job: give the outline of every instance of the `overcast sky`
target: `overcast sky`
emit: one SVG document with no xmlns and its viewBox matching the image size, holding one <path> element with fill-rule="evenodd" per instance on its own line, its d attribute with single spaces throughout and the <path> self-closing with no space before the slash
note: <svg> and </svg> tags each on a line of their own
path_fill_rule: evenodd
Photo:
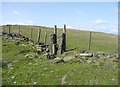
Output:
<svg viewBox="0 0 120 87">
<path fill-rule="evenodd" d="M 63 23 L 67 25 L 67 28 L 73 28 L 77 29 L 90 30 L 104 32 L 108 33 L 117 34 L 118 30 L 117 25 L 118 27 L 118 3 L 116 2 L 43 2 L 45 3 L 41 2 L 3 2 L 2 5 L 2 13 L 3 13 L 2 17 L 2 21 L 0 24 L 25 24 L 36 25 L 40 25 L 54 27 L 54 25 L 57 25 L 59 27 L 63 27 Z"/>
</svg>

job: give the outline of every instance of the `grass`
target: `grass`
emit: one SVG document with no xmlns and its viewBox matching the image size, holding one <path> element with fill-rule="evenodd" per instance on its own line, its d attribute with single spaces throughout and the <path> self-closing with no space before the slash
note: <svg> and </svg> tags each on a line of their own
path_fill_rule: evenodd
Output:
<svg viewBox="0 0 120 87">
<path fill-rule="evenodd" d="M 23 42 L 22 41 L 20 45 L 15 45 L 15 41 L 8 39 L 7 40 L 3 39 L 2 42 L 2 48 L 3 46 L 2 53 L 2 60 L 3 60 L 2 64 L 4 65 L 2 73 L 2 84 L 5 85 L 117 85 L 118 83 L 118 63 L 114 62 L 108 61 L 104 65 L 100 66 L 94 64 L 78 63 L 80 62 L 75 63 L 75 62 L 60 63 L 54 64 L 56 63 L 47 62 L 50 61 L 42 56 L 44 53 L 39 54 L 39 58 L 25 58 L 25 55 L 31 53 L 35 53 L 35 50 L 31 47 L 33 46 L 26 44 L 28 43 Z M 95 32 L 93 32 L 92 37 L 92 42 L 91 51 L 94 52 L 102 51 L 103 52 L 108 52 L 112 53 L 114 52 L 117 45 L 117 36 L 103 33 Z M 67 30 L 67 49 L 70 49 L 77 48 L 76 50 L 83 50 L 88 48 L 87 47 L 88 39 L 89 35 L 88 31 L 70 30 L 71 29 Z M 29 33 L 28 31 L 32 28 L 34 28 L 33 35 L 33 40 L 36 41 L 37 37 L 37 31 L 38 27 L 34 26 L 21 26 L 22 32 L 24 35 L 29 37 Z M 41 27 L 42 29 L 41 41 L 44 42 L 43 38 L 46 30 L 49 34 L 53 32 L 53 28 Z M 12 26 L 12 31 L 17 32 L 17 26 Z M 59 36 L 62 31 L 63 30 L 59 29 L 58 28 L 58 34 Z M 74 51 L 67 52 L 72 54 L 75 50 Z M 25 46 L 21 44 L 25 44 L 27 46 Z M 6 27 L 6 31 L 7 31 L 7 27 L 5 26 Z M 110 65 L 110 66 L 107 65 L 111 64 Z"/>
<path fill-rule="evenodd" d="M 117 47 L 117 37 L 118 36 L 109 34 L 97 32 L 93 32 L 92 35 L 91 50 L 92 51 L 96 52 L 101 51 L 113 53 Z M 68 29 L 67 32 L 67 36 L 66 34 L 67 38 L 67 49 L 78 48 L 76 49 L 83 50 L 88 49 L 88 43 L 89 35 L 89 31 L 76 30 Z M 53 33 L 53 28 L 46 27 L 32 26 L 22 26 L 20 27 L 21 29 L 21 34 L 26 36 L 30 38 L 30 30 L 32 27 L 33 31 L 33 38 L 32 38 L 36 43 L 37 39 L 38 29 L 39 28 L 43 29 L 41 31 L 41 42 L 44 42 L 44 39 L 45 31 L 47 31 L 47 43 L 49 42 L 48 38 L 51 33 Z M 18 27 L 17 25 L 15 26 L 11 26 L 11 32 L 18 32 Z M 62 29 L 60 28 L 59 27 L 57 36 L 59 37 L 62 32 Z M 7 32 L 8 30 L 8 26 L 5 26 L 4 28 Z"/>
</svg>

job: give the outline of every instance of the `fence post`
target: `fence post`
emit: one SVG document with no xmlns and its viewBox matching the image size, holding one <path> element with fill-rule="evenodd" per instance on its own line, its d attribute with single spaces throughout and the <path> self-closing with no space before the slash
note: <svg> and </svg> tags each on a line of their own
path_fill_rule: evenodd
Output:
<svg viewBox="0 0 120 87">
<path fill-rule="evenodd" d="M 47 33 L 48 32 L 45 32 L 44 43 L 46 45 Z"/>
<path fill-rule="evenodd" d="M 52 42 L 53 34 L 50 34 L 49 37 L 49 50 L 52 54 Z"/>
<path fill-rule="evenodd" d="M 57 27 L 55 24 L 54 31 L 54 35 L 55 33 L 57 37 Z M 57 38 L 56 39 L 56 44 L 57 42 Z"/>
<path fill-rule="evenodd" d="M 57 26 L 55 25 L 53 37 L 53 44 L 56 44 L 57 42 Z"/>
<path fill-rule="evenodd" d="M 88 47 L 88 51 L 90 51 L 91 42 L 91 38 L 92 32 L 90 30 L 89 36 L 89 40 Z"/>
<path fill-rule="evenodd" d="M 63 50 L 65 53 L 66 49 L 66 25 L 64 23 L 63 34 Z"/>
<path fill-rule="evenodd" d="M 66 33 L 66 25 L 64 23 L 63 33 L 67 34 Z"/>
<path fill-rule="evenodd" d="M 56 49 L 57 43 L 57 26 L 55 24 L 54 30 L 53 39 L 52 46 L 53 54 L 55 54 L 56 56 L 57 52 L 57 47 Z"/>
<path fill-rule="evenodd" d="M 62 38 L 63 34 L 62 36 L 63 33 L 62 33 L 59 38 L 59 40 L 58 45 L 59 43 L 58 48 L 57 54 L 62 54 L 63 52 L 62 47 L 63 49 L 63 36 Z"/>
<path fill-rule="evenodd" d="M 37 42 L 39 45 L 40 39 L 41 29 L 39 27 L 38 31 L 38 35 Z"/>
<path fill-rule="evenodd" d="M 61 35 L 60 34 L 59 41 L 58 54 L 61 54 L 65 52 L 66 50 L 66 25 L 64 23 L 63 32 Z"/>
<path fill-rule="evenodd" d="M 57 26 L 55 25 L 54 29 L 54 33 L 50 35 L 49 40 L 49 49 L 52 54 L 56 55 L 57 53 Z"/>
</svg>

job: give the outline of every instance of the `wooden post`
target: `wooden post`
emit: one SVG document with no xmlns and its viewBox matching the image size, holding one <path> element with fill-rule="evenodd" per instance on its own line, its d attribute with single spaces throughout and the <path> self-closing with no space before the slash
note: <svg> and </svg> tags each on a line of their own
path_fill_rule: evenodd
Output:
<svg viewBox="0 0 120 87">
<path fill-rule="evenodd" d="M 32 39 L 32 33 L 33 29 L 31 27 L 30 32 L 30 39 Z"/>
<path fill-rule="evenodd" d="M 66 25 L 64 23 L 63 33 L 67 34 L 66 33 Z"/>
<path fill-rule="evenodd" d="M 57 54 L 62 54 L 63 52 L 62 53 L 63 49 L 62 51 L 63 45 L 63 40 L 62 35 L 60 35 L 59 40 L 58 50 Z M 63 33 L 62 32 L 62 34 L 63 34 Z"/>
<path fill-rule="evenodd" d="M 50 34 L 49 37 L 49 47 L 48 47 L 50 52 L 52 53 L 52 34 Z"/>
<path fill-rule="evenodd" d="M 88 47 L 88 51 L 90 51 L 91 42 L 91 38 L 92 32 L 90 30 L 89 36 L 89 40 Z"/>
<path fill-rule="evenodd" d="M 66 25 L 64 23 L 63 34 L 63 50 L 65 53 L 66 49 Z"/>
<path fill-rule="evenodd" d="M 52 54 L 56 55 L 57 53 L 57 47 L 56 49 L 57 43 L 57 26 L 55 25 L 54 29 L 54 33 L 50 35 L 49 40 L 49 49 Z"/>
<path fill-rule="evenodd" d="M 47 33 L 48 32 L 45 32 L 44 43 L 46 45 Z"/>
<path fill-rule="evenodd" d="M 55 33 L 57 37 L 57 26 L 55 24 L 54 31 L 54 35 Z"/>
<path fill-rule="evenodd" d="M 53 40 L 52 45 L 52 50 L 53 54 L 55 54 L 56 56 L 57 52 L 57 48 L 56 50 L 57 42 L 57 26 L 55 24 L 53 37 L 52 40 L 53 38 L 52 42 Z"/>
<path fill-rule="evenodd" d="M 65 24 L 63 28 L 63 32 L 60 36 L 59 39 L 59 43 L 58 52 L 56 53 L 60 54 L 64 54 L 62 53 L 66 52 L 66 26 Z"/>
<path fill-rule="evenodd" d="M 53 44 L 57 44 L 57 26 L 55 25 L 54 29 L 53 40 Z"/>
<path fill-rule="evenodd" d="M 18 26 L 18 31 L 20 35 L 20 26 Z"/>
<path fill-rule="evenodd" d="M 37 42 L 39 43 L 40 42 L 40 38 L 41 30 L 39 27 L 38 31 L 38 35 Z"/>
</svg>

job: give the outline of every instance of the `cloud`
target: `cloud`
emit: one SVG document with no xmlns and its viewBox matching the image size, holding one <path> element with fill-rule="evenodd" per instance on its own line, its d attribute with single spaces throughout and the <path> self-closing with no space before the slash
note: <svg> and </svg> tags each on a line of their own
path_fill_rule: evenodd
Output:
<svg viewBox="0 0 120 87">
<path fill-rule="evenodd" d="M 3 24 L 4 25 L 10 24 L 13 25 L 36 25 L 34 21 L 30 20 L 23 22 L 9 22 L 9 21 Z"/>
<path fill-rule="evenodd" d="M 117 25 L 112 27 L 111 27 L 109 31 L 107 32 L 109 33 L 118 34 L 119 30 L 118 31 L 118 26 Z"/>
<path fill-rule="evenodd" d="M 103 25 L 108 23 L 106 20 L 98 19 L 94 21 L 94 24 L 99 25 Z"/>
<path fill-rule="evenodd" d="M 111 32 L 117 33 L 118 31 L 118 27 L 117 26 L 113 26 L 112 30 L 111 28 L 110 31 Z"/>
<path fill-rule="evenodd" d="M 71 29 L 73 27 L 70 25 L 66 25 L 66 27 L 67 29 Z"/>
<path fill-rule="evenodd" d="M 66 27 L 67 29 L 71 29 L 74 28 L 70 25 L 67 25 L 66 23 Z M 58 28 L 63 28 L 63 25 L 57 25 Z M 48 27 L 52 27 L 54 26 L 50 26 Z"/>
<path fill-rule="evenodd" d="M 117 33 L 118 31 L 118 29 L 112 29 L 110 30 L 111 34 L 112 32 Z"/>
<path fill-rule="evenodd" d="M 5 26 L 7 24 L 16 25 L 25 25 L 25 23 L 21 22 L 9 22 L 5 23 Z"/>
<path fill-rule="evenodd" d="M 13 11 L 13 14 L 17 14 L 16 15 L 21 13 L 18 11 Z"/>
<path fill-rule="evenodd" d="M 34 25 L 34 21 L 30 20 L 28 20 L 27 23 L 29 25 Z"/>
</svg>

